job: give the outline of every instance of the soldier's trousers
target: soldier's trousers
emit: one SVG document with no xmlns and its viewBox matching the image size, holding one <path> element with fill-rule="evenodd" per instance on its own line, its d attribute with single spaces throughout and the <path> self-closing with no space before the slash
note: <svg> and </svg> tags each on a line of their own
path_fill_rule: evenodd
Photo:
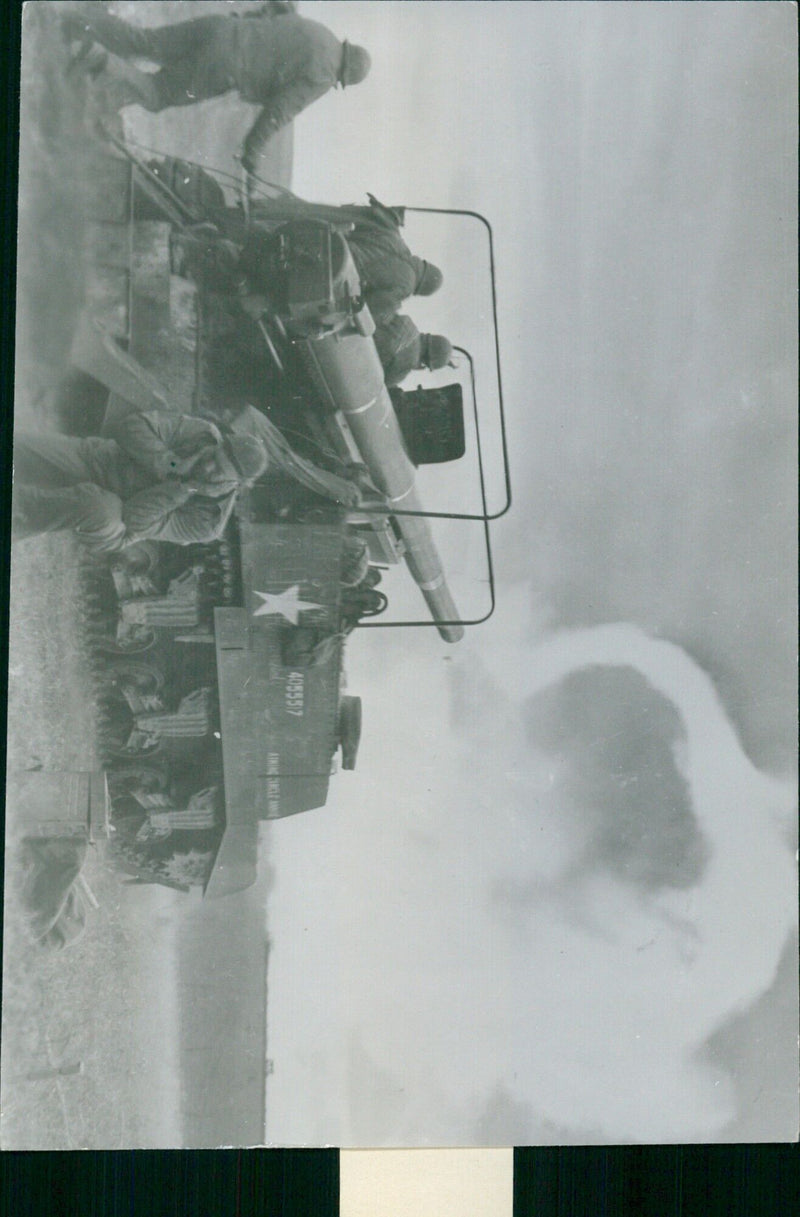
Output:
<svg viewBox="0 0 800 1217">
<path fill-rule="evenodd" d="M 70 15 L 67 29 L 75 33 L 86 32 L 113 53 L 123 58 L 142 57 L 161 65 L 160 71 L 151 74 L 129 70 L 128 81 L 138 88 L 135 100 L 151 111 L 191 104 L 200 100 L 218 96 L 236 87 L 230 31 L 230 17 L 206 15 L 175 24 L 147 27 L 133 26 L 95 5 L 96 10 L 76 19 Z"/>
<path fill-rule="evenodd" d="M 84 544 L 98 552 L 115 552 L 126 544 L 126 528 L 122 518 L 123 502 L 119 492 L 123 489 L 124 466 L 131 464 L 114 441 L 93 437 L 81 439 L 59 435 L 38 435 L 18 431 L 14 441 L 14 485 L 12 503 L 12 525 L 14 538 L 18 540 L 48 532 L 72 530 Z"/>
</svg>

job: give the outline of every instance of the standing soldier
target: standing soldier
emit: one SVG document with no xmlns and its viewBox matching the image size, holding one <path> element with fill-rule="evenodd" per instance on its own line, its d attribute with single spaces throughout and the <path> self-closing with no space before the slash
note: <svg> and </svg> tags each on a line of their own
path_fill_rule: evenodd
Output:
<svg viewBox="0 0 800 1217">
<path fill-rule="evenodd" d="M 338 39 L 321 23 L 301 17 L 288 6 L 267 6 L 255 19 L 247 20 L 236 15 L 206 15 L 175 24 L 147 28 L 133 26 L 93 3 L 88 9 L 68 13 L 62 18 L 65 35 L 71 38 L 92 38 L 117 56 L 146 58 L 160 65 L 158 72 L 146 73 L 123 61 L 107 66 L 109 103 L 116 109 L 135 103 L 154 113 L 173 106 L 183 106 L 237 90 L 242 100 L 263 107 L 244 141 L 241 161 L 250 175 L 267 140 L 308 106 L 336 86 L 346 87 L 364 81 L 372 62 L 365 48 Z"/>
</svg>

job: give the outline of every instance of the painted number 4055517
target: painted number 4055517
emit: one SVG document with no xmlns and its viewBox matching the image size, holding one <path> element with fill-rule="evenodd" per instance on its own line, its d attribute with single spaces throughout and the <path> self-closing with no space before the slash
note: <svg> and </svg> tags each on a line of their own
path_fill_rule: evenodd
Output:
<svg viewBox="0 0 800 1217">
<path fill-rule="evenodd" d="M 304 712 L 304 674 L 297 672 L 291 672 L 287 679 L 285 697 L 285 704 L 287 713 L 294 716 L 302 716 Z"/>
</svg>

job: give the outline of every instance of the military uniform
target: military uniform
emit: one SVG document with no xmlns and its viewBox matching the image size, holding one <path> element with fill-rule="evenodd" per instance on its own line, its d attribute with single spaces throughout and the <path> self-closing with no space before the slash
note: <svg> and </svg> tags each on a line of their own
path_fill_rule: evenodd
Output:
<svg viewBox="0 0 800 1217">
<path fill-rule="evenodd" d="M 151 111 L 187 105 L 237 90 L 243 100 L 263 107 L 244 142 L 244 162 L 253 162 L 269 137 L 339 82 L 343 63 L 343 43 L 324 26 L 290 11 L 280 12 L 272 19 L 246 20 L 234 15 L 204 15 L 180 23 L 149 27 L 134 26 L 94 5 L 88 11 L 65 16 L 65 31 L 76 36 L 87 33 L 118 57 L 143 57 L 163 66 L 155 73 L 144 73 L 128 67 L 122 77 L 117 105 L 140 104 Z"/>
<path fill-rule="evenodd" d="M 396 386 L 413 371 L 421 367 L 422 357 L 422 339 L 417 327 L 409 317 L 398 313 L 388 321 L 377 326 L 373 336 L 376 348 L 383 367 L 386 386 Z"/>
<path fill-rule="evenodd" d="M 14 447 L 13 529 L 17 538 L 71 528 L 87 546 L 99 552 L 114 552 L 135 541 L 153 539 L 182 544 L 211 541 L 221 535 L 235 503 L 239 483 L 201 482 L 191 486 L 174 473 L 186 460 L 217 442 L 218 430 L 200 418 L 154 411 L 129 413 L 116 425 L 114 438 L 89 437 L 82 439 L 56 434 L 16 433 Z"/>
<path fill-rule="evenodd" d="M 258 266 L 265 256 L 260 253 L 259 241 L 267 248 L 266 236 L 279 224 L 298 219 L 316 219 L 341 226 L 352 225 L 352 230 L 344 233 L 360 278 L 362 294 L 376 322 L 389 322 L 407 298 L 417 293 L 430 264 L 413 254 L 399 233 L 404 217 L 404 209 L 386 207 L 370 196 L 370 206 L 354 205 L 333 206 L 311 203 L 293 197 L 258 200 L 252 207 L 253 224 L 248 236 L 242 264 L 245 270 Z"/>
</svg>

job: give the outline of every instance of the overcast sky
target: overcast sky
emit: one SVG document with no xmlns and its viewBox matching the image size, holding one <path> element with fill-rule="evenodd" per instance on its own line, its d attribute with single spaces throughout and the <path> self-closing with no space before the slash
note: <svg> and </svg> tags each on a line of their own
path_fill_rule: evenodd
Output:
<svg viewBox="0 0 800 1217">
<path fill-rule="evenodd" d="M 356 635 L 347 648 L 349 691 L 363 696 L 365 722 L 357 772 L 335 776 L 327 808 L 269 827 L 269 849 L 278 876 L 267 916 L 273 941 L 269 995 L 268 1138 L 277 1142 L 381 1144 L 735 1138 L 747 1081 L 744 1060 L 709 1051 L 710 1036 L 770 988 L 794 923 L 794 457 L 795 10 L 786 4 L 318 4 L 301 9 L 373 52 L 373 72 L 365 84 L 317 103 L 296 122 L 294 189 L 308 197 L 348 202 L 370 190 L 388 201 L 477 208 L 494 224 L 514 507 L 494 528 L 498 613 L 451 649 L 430 631 Z M 481 253 L 445 227 L 415 234 L 415 247 L 442 263 L 447 285 L 414 319 L 471 345 L 486 321 Z M 783 1105 L 771 1073 L 752 1139 L 794 1135 L 792 1015 L 782 1026 Z M 491 370 L 480 365 L 492 410 Z"/>
</svg>

